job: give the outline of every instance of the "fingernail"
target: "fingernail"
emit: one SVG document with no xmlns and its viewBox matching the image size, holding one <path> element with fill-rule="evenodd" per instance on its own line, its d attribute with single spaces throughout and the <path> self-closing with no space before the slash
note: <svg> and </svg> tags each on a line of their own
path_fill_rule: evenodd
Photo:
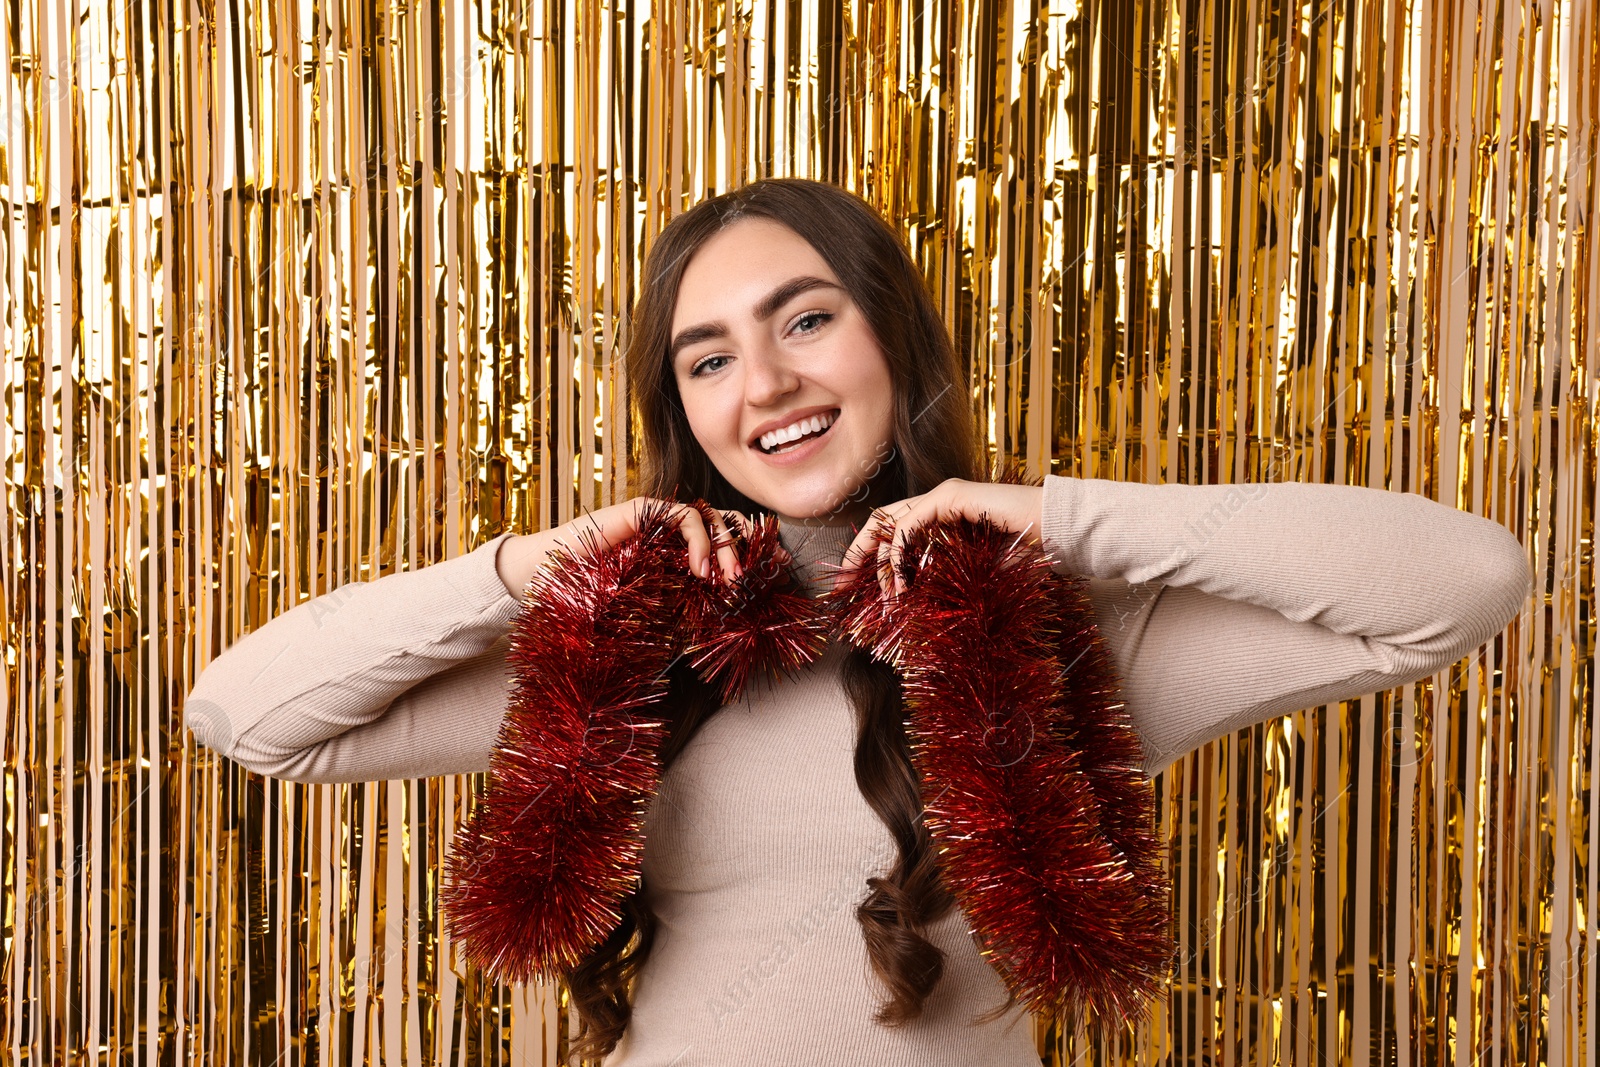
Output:
<svg viewBox="0 0 1600 1067">
<path fill-rule="evenodd" d="M 707 558 L 702 561 L 700 567 L 700 576 L 703 578 L 710 578 L 710 563 L 709 558 Z"/>
</svg>

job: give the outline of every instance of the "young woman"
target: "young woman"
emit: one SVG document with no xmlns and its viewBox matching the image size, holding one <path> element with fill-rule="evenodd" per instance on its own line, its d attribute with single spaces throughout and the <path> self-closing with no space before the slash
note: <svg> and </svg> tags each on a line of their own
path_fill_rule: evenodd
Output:
<svg viewBox="0 0 1600 1067">
<path fill-rule="evenodd" d="M 776 513 L 785 547 L 813 594 L 857 557 L 875 523 L 892 524 L 897 538 L 936 515 L 984 515 L 1040 539 L 1060 572 L 1084 575 L 1152 774 L 1203 742 L 1272 716 L 1393 687 L 1431 674 L 1482 645 L 1523 608 L 1531 578 L 1519 541 L 1499 525 L 1410 494 L 1322 484 L 1152 485 L 1049 476 L 1042 487 L 986 484 L 963 371 L 923 281 L 895 232 L 860 199 L 824 183 L 769 179 L 703 202 L 668 225 L 649 252 L 627 360 L 633 396 L 643 423 L 645 469 L 635 497 L 546 532 L 501 536 L 452 561 L 342 588 L 285 613 L 230 648 L 199 676 L 185 718 L 202 741 L 260 773 L 315 783 L 486 771 L 508 691 L 506 631 L 532 576 L 558 545 L 578 552 L 586 530 L 615 545 L 634 535 L 645 500 L 702 498 L 741 517 Z M 899 686 L 890 669 L 836 640 L 822 660 L 777 686 L 720 709 L 704 689 L 684 688 L 647 825 L 642 884 L 613 938 L 567 978 L 588 1048 L 626 1067 L 729 1063 L 1038 1064 L 1024 1010 L 1012 1005 L 939 880 L 905 746 Z M 713 580 L 739 580 L 729 530 L 678 509 L 690 570 Z M 887 596 L 897 595 L 887 562 L 876 560 Z"/>
</svg>

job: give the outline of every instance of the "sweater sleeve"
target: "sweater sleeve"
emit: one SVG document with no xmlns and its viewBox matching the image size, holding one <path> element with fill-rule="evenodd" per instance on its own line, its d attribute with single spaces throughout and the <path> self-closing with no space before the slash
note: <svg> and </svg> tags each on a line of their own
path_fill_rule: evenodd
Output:
<svg viewBox="0 0 1600 1067">
<path fill-rule="evenodd" d="M 1395 687 L 1430 675 L 1483 645 L 1523 609 L 1532 592 L 1532 571 L 1517 537 L 1498 524 L 1415 494 L 1352 486 L 1291 483 L 1220 485 L 1151 484 L 1046 476 L 1040 534 L 1058 572 L 1086 575 L 1096 616 L 1119 671 L 1124 700 L 1144 747 L 1146 772 L 1153 774 L 1205 742 L 1275 716 Z"/>
<path fill-rule="evenodd" d="M 486 771 L 510 690 L 508 666 L 509 625 L 521 603 L 507 591 L 496 570 L 497 553 L 507 532 L 460 557 L 370 581 L 348 584 L 297 606 L 236 641 L 201 671 L 184 704 L 185 723 L 202 743 L 258 773 L 301 782 L 348 782 Z"/>
</svg>

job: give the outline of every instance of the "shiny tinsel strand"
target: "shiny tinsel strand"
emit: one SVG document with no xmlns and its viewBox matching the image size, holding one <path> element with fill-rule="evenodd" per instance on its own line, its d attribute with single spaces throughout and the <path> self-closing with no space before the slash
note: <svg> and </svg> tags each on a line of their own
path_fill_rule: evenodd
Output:
<svg viewBox="0 0 1600 1067">
<path fill-rule="evenodd" d="M 491 759 L 489 786 L 480 804 L 456 837 L 441 898 L 452 936 L 463 942 L 467 958 L 494 976 L 515 982 L 557 976 L 585 958 L 619 922 L 621 903 L 639 883 L 645 814 L 660 781 L 659 753 L 673 719 L 664 704 L 672 664 L 684 654 L 726 702 L 738 699 L 751 677 L 796 669 L 817 657 L 828 640 L 821 620 L 779 554 L 775 519 L 758 525 L 749 541 L 736 537 L 745 574 L 730 586 L 688 574 L 687 551 L 671 506 L 662 502 L 642 511 L 637 535 L 613 547 L 586 536 L 578 553 L 559 549 L 530 585 L 527 601 L 513 621 L 508 659 L 515 683 Z M 709 521 L 708 505 L 692 504 Z"/>
<path fill-rule="evenodd" d="M 1117 693 L 1114 669 L 1078 578 L 1055 574 L 1035 544 L 985 521 L 962 519 L 928 522 L 904 538 L 906 592 L 899 598 L 882 597 L 871 569 L 860 571 L 832 597 L 842 630 L 899 669 L 906 699 L 908 744 L 924 790 L 924 820 L 938 849 L 944 880 L 971 922 L 985 956 L 1020 1000 L 1039 1013 L 1093 1011 L 1095 1019 L 1136 1019 L 1162 987 L 1173 953 L 1169 924 L 1169 893 L 1154 833 L 1152 788 L 1140 769 L 1138 742 Z"/>
</svg>

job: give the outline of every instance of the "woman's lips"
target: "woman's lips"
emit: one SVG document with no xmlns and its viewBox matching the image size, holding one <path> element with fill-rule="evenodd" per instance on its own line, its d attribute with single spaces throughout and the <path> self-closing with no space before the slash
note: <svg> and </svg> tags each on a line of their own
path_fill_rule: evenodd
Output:
<svg viewBox="0 0 1600 1067">
<path fill-rule="evenodd" d="M 821 433 L 814 437 L 804 440 L 790 450 L 778 453 L 763 452 L 758 443 L 751 448 L 765 461 L 776 466 L 787 466 L 803 461 L 822 449 L 831 438 L 832 431 L 838 424 L 840 415 L 836 415 L 833 422 Z"/>
</svg>

